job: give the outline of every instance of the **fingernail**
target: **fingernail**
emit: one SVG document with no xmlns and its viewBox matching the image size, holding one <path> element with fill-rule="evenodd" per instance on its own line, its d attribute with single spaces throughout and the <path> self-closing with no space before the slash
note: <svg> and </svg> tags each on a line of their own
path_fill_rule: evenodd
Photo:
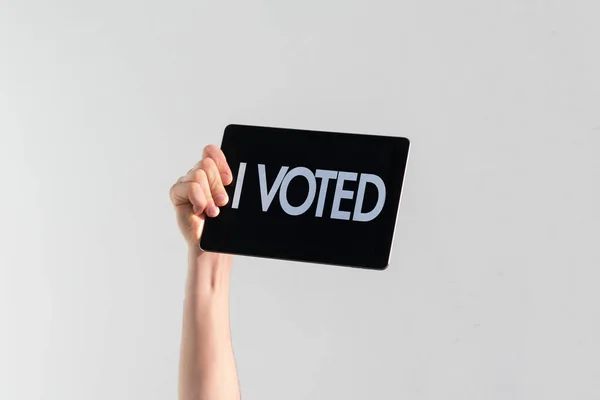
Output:
<svg viewBox="0 0 600 400">
<path fill-rule="evenodd" d="M 219 211 L 218 207 L 217 207 L 213 205 L 208 208 L 207 213 L 210 217 L 215 217 L 218 215 Z"/>
<path fill-rule="evenodd" d="M 227 200 L 227 196 L 224 194 L 218 194 L 214 199 L 217 204 L 218 205 L 222 206 L 226 204 L 228 199 Z"/>
<path fill-rule="evenodd" d="M 225 173 L 221 173 L 221 178 L 223 182 L 230 182 L 232 180 L 232 176 L 229 174 Z"/>
</svg>

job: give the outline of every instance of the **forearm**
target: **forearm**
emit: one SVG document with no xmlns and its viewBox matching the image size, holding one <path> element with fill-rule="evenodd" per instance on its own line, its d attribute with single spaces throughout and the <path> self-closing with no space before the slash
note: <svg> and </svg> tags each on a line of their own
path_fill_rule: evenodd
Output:
<svg viewBox="0 0 600 400">
<path fill-rule="evenodd" d="M 212 253 L 203 253 L 193 246 L 189 250 L 189 262 L 184 309 L 179 377 L 179 400 L 238 400 L 240 396 L 236 369 L 231 342 L 229 318 L 229 278 L 231 266 L 231 256 Z"/>
</svg>

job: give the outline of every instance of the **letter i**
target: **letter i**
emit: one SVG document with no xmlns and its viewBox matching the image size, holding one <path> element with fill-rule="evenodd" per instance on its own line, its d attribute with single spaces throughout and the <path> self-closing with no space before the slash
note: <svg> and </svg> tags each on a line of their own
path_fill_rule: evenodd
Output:
<svg viewBox="0 0 600 400">
<path fill-rule="evenodd" d="M 246 167 L 246 163 L 244 162 L 240 162 L 235 188 L 232 204 L 232 209 L 237 209 L 239 205 L 245 173 Z"/>
</svg>

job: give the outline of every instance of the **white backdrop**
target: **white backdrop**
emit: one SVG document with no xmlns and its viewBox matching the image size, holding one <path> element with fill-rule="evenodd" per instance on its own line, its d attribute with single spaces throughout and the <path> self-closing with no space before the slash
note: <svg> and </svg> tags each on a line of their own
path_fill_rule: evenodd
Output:
<svg viewBox="0 0 600 400">
<path fill-rule="evenodd" d="M 600 4 L 595 0 L 272 1 L 31 1 L 3 0 L 0 5 L 0 399 L 175 399 L 186 254 L 168 199 L 168 187 L 198 160 L 205 143 L 219 143 L 225 124 L 238 123 L 407 136 L 413 141 L 391 266 L 384 273 L 244 258 L 236 259 L 232 279 L 231 326 L 244 399 L 478 399 L 599 399 L 600 391 L 600 312 L 599 307 L 600 227 Z"/>
</svg>

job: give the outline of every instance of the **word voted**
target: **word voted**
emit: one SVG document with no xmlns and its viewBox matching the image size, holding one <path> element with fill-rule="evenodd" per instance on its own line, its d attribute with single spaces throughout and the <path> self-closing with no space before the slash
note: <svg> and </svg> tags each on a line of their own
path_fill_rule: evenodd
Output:
<svg viewBox="0 0 600 400">
<path fill-rule="evenodd" d="M 318 169 L 313 173 L 310 169 L 303 167 L 297 167 L 290 170 L 288 166 L 282 166 L 271 188 L 267 188 L 265 164 L 258 164 L 258 172 L 262 209 L 263 213 L 268 210 L 278 191 L 280 205 L 284 212 L 292 216 L 304 214 L 312 205 L 316 197 L 317 203 L 315 217 L 322 217 L 329 180 L 336 180 L 331 215 L 331 219 L 350 220 L 351 212 L 340 210 L 340 203 L 342 199 L 352 200 L 355 192 L 343 189 L 345 181 L 357 181 L 358 173 Z M 366 222 L 373 220 L 381 213 L 385 202 L 386 190 L 384 182 L 379 176 L 373 174 L 361 173 L 358 185 L 357 193 L 352 220 Z M 306 198 L 300 206 L 292 206 L 287 199 L 287 191 L 292 179 L 302 176 L 308 183 L 309 190 Z M 378 198 L 375 207 L 366 213 L 362 210 L 364 195 L 367 184 L 373 184 L 377 188 Z M 232 202 L 232 208 L 238 209 L 246 170 L 246 163 L 241 161 L 238 173 L 235 190 Z M 321 182 L 317 197 L 317 177 Z"/>
</svg>

